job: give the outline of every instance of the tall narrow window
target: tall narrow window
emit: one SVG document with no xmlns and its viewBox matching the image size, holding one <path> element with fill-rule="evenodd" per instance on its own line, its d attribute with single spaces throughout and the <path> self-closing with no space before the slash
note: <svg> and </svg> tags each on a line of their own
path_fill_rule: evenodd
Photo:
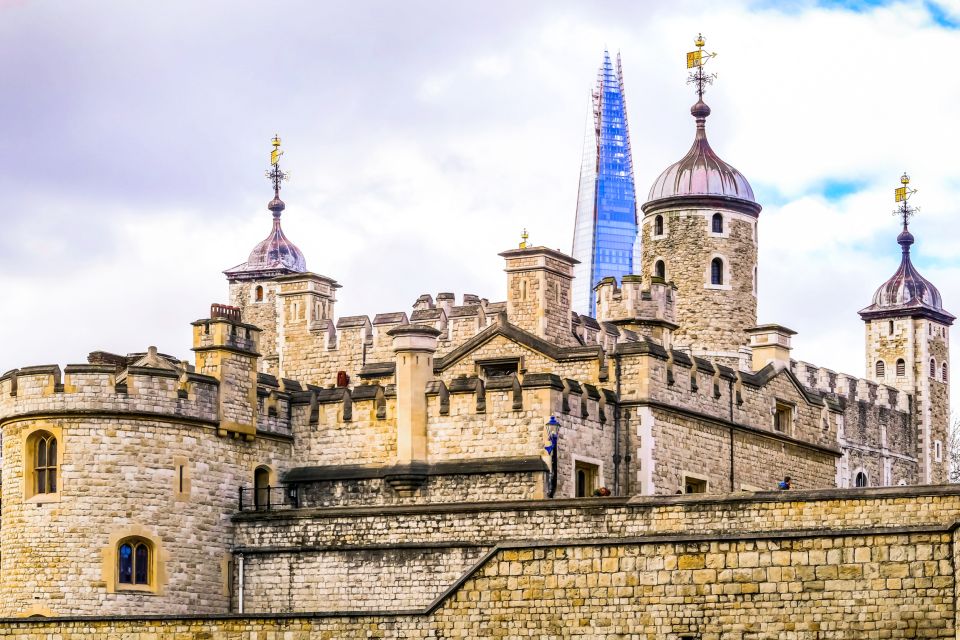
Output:
<svg viewBox="0 0 960 640">
<path fill-rule="evenodd" d="M 712 233 L 723 233 L 723 216 L 719 213 L 715 213 L 712 217 Z"/>
<path fill-rule="evenodd" d="M 149 585 L 151 577 L 151 550 L 148 542 L 140 538 L 128 538 L 119 545 L 117 556 L 118 567 L 117 582 L 121 585 Z"/>
<path fill-rule="evenodd" d="M 931 358 L 929 362 L 929 373 L 930 377 L 936 377 L 936 366 L 935 359 Z"/>
<path fill-rule="evenodd" d="M 890 320 L 888 324 L 888 333 L 889 335 L 893 335 L 894 331 L 894 321 Z"/>
<path fill-rule="evenodd" d="M 255 302 L 262 302 L 264 298 L 264 290 L 262 286 L 257 286 L 255 290 Z"/>
<path fill-rule="evenodd" d="M 876 378 L 880 379 L 884 378 L 885 374 L 885 364 L 881 359 L 876 362 L 875 368 Z"/>
<path fill-rule="evenodd" d="M 268 468 L 264 466 L 256 467 L 254 474 L 254 501 L 256 509 L 269 509 L 270 505 L 270 473 Z"/>
<path fill-rule="evenodd" d="M 655 264 L 655 277 L 662 278 L 660 279 L 665 279 L 665 263 L 661 260 L 657 260 Z"/>
<path fill-rule="evenodd" d="M 664 221 L 662 215 L 656 215 L 654 221 L 654 235 L 658 236 L 663 235 L 664 231 Z"/>
<path fill-rule="evenodd" d="M 36 436 L 34 442 L 34 494 L 52 494 L 57 492 L 57 442 L 54 436 L 45 432 L 39 432 Z"/>
<path fill-rule="evenodd" d="M 944 383 L 948 382 L 948 370 L 947 363 L 945 362 L 941 364 L 942 376 L 942 380 Z"/>
<path fill-rule="evenodd" d="M 896 373 L 897 377 L 903 377 L 906 375 L 905 362 L 903 359 L 898 359 L 896 362 Z"/>
<path fill-rule="evenodd" d="M 711 284 L 716 285 L 723 285 L 723 261 L 719 258 L 714 258 L 711 262 Z"/>
</svg>

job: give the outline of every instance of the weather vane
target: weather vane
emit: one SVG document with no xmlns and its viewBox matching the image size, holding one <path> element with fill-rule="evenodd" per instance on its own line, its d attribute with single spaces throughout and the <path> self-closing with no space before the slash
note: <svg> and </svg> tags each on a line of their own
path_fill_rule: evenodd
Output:
<svg viewBox="0 0 960 640">
<path fill-rule="evenodd" d="M 909 189 L 910 177 L 905 171 L 900 179 L 901 187 L 895 188 L 895 202 L 900 203 L 899 207 L 893 211 L 893 215 L 901 216 L 905 231 L 908 225 L 909 219 L 916 214 L 918 208 L 910 207 L 908 202 L 910 197 L 917 192 L 917 189 Z"/>
<path fill-rule="evenodd" d="M 688 84 L 695 84 L 697 90 L 698 98 L 701 102 L 705 89 L 705 85 L 712 84 L 718 74 L 705 74 L 703 68 L 704 64 L 710 59 L 718 55 L 714 52 L 703 52 L 705 41 L 702 34 L 698 34 L 695 44 L 698 50 L 687 53 L 687 69 L 697 69 L 688 75 Z"/>
<path fill-rule="evenodd" d="M 289 173 L 281 170 L 279 166 L 279 161 L 284 152 L 280 149 L 281 143 L 279 136 L 275 134 L 272 140 L 272 149 L 270 155 L 270 159 L 271 169 L 267 171 L 265 175 L 272 181 L 276 195 L 279 196 L 280 187 L 282 182 L 289 179 Z"/>
<path fill-rule="evenodd" d="M 527 241 L 529 237 L 528 233 L 526 228 L 524 228 L 522 233 L 521 236 L 522 240 L 519 246 L 522 249 L 527 248 Z"/>
</svg>

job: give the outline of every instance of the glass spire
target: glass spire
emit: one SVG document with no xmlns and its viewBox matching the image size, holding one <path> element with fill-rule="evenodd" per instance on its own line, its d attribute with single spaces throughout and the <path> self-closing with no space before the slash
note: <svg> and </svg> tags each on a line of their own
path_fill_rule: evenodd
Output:
<svg viewBox="0 0 960 640">
<path fill-rule="evenodd" d="M 620 57 L 615 68 L 607 51 L 598 73 L 597 85 L 592 97 L 592 122 L 588 119 L 580 178 L 573 246 L 573 256 L 581 262 L 575 268 L 573 299 L 574 310 L 582 314 L 595 316 L 595 300 L 593 288 L 601 279 L 612 276 L 617 278 L 634 273 L 634 264 L 637 247 L 637 222 L 635 188 Z"/>
</svg>

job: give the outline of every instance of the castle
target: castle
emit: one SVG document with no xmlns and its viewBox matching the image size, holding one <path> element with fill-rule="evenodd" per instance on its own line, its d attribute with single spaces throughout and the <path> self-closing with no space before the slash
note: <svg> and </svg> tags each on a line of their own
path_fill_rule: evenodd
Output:
<svg viewBox="0 0 960 640">
<path fill-rule="evenodd" d="M 616 599 L 615 589 L 661 588 L 690 573 L 674 605 L 708 607 L 694 584 L 743 584 L 721 595 L 765 594 L 771 617 L 792 583 L 820 582 L 827 601 L 862 579 L 869 597 L 917 612 L 916 620 L 935 620 L 947 604 L 938 591 L 910 601 L 905 576 L 947 588 L 955 576 L 943 563 L 955 552 L 949 519 L 960 513 L 960 496 L 940 488 L 913 487 L 946 482 L 949 328 L 953 322 L 936 289 L 911 265 L 908 214 L 904 216 L 901 266 L 864 309 L 866 378 L 859 378 L 791 359 L 791 329 L 756 322 L 760 207 L 746 178 L 712 150 L 705 131 L 710 110 L 701 96 L 691 110 L 696 130 L 691 150 L 656 179 L 642 208 L 640 273 L 596 283 L 596 318 L 572 312 L 573 257 L 525 242 L 502 253 L 508 299 L 494 302 L 471 294 L 422 294 L 410 310 L 337 318 L 338 282 L 308 270 L 306 259 L 281 229 L 279 153 L 273 156 L 272 230 L 243 263 L 226 271 L 230 304 L 214 304 L 208 317 L 192 322 L 194 363 L 149 350 L 127 356 L 94 351 L 85 365 L 19 367 L 0 376 L 3 508 L 0 523 L 0 615 L 54 617 L 322 614 L 311 629 L 335 629 L 329 637 L 391 637 L 401 627 L 413 637 L 477 637 L 497 622 L 464 611 L 495 592 L 521 617 L 568 568 L 578 589 L 605 589 L 597 610 Z M 871 550 L 899 544 L 921 569 L 871 582 L 871 569 L 854 569 L 840 586 L 836 568 L 820 573 L 819 565 L 900 563 L 894 551 L 878 559 Z M 696 615 L 671 622 L 628 622 L 668 638 L 769 637 L 712 633 Z M 436 612 L 442 604 L 449 622 L 383 622 L 384 617 Z M 787 474 L 798 498 L 767 493 Z M 833 604 L 794 614 L 830 619 Z M 826 525 L 837 529 L 826 544 L 814 531 Z M 799 566 L 816 566 L 807 578 L 785 573 Z M 887 529 L 905 517 L 919 529 Z M 945 613 L 936 633 L 954 628 Z M 862 487 L 848 496 L 837 488 Z"/>
</svg>

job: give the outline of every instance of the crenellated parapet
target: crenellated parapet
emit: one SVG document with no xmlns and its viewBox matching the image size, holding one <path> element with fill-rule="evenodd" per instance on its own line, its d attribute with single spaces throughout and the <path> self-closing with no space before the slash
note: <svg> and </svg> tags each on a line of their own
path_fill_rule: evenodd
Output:
<svg viewBox="0 0 960 640">
<path fill-rule="evenodd" d="M 635 275 L 623 276 L 619 285 L 615 278 L 609 277 L 602 280 L 595 288 L 597 307 L 597 317 L 600 322 L 607 322 L 643 335 L 648 335 L 663 345 L 670 347 L 672 333 L 676 328 L 675 320 L 676 286 L 659 277 L 653 277 L 649 288 L 643 288 L 643 276 Z"/>
<path fill-rule="evenodd" d="M 125 382 L 117 383 L 118 371 L 116 367 L 105 365 L 75 364 L 66 366 L 63 371 L 56 365 L 28 367 L 7 372 L 0 379 L 0 420 L 9 420 L 20 416 L 44 414 L 55 415 L 89 413 L 136 415 L 218 425 L 219 381 L 208 375 L 142 367 L 131 367 L 125 370 Z"/>
</svg>

